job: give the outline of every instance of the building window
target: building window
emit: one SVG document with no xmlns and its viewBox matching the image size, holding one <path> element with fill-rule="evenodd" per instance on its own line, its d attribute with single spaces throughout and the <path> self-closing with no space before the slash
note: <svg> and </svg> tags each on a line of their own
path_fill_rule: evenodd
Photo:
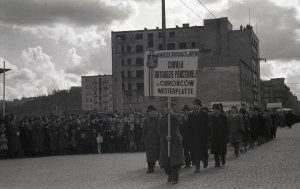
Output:
<svg viewBox="0 0 300 189">
<path fill-rule="evenodd" d="M 175 43 L 171 43 L 167 44 L 167 50 L 174 50 L 175 48 Z"/>
<path fill-rule="evenodd" d="M 131 78 L 131 71 L 128 71 L 127 73 L 127 77 L 130 78 Z"/>
<path fill-rule="evenodd" d="M 158 38 L 162 38 L 162 32 L 159 32 L 158 34 Z"/>
<path fill-rule="evenodd" d="M 124 65 L 124 59 L 122 57 L 121 64 L 123 67 Z"/>
<path fill-rule="evenodd" d="M 144 76 L 144 71 L 142 70 L 137 70 L 136 73 L 136 77 L 139 78 L 143 78 Z"/>
<path fill-rule="evenodd" d="M 142 58 L 136 58 L 136 65 L 143 65 L 144 63 L 144 59 Z"/>
<path fill-rule="evenodd" d="M 187 48 L 187 44 L 185 43 L 179 43 L 179 49 L 186 49 Z"/>
<path fill-rule="evenodd" d="M 143 34 L 135 34 L 135 39 L 138 40 L 143 39 Z"/>
<path fill-rule="evenodd" d="M 144 90 L 144 83 L 138 83 L 136 84 L 137 90 Z"/>
<path fill-rule="evenodd" d="M 127 46 L 127 52 L 131 52 L 131 46 Z"/>
<path fill-rule="evenodd" d="M 131 65 L 131 58 L 127 58 L 127 65 Z"/>
<path fill-rule="evenodd" d="M 122 35 L 116 35 L 116 39 L 118 39 L 118 38 L 122 40 L 126 40 L 126 35 L 124 34 L 120 34 Z"/>
<path fill-rule="evenodd" d="M 132 84 L 130 83 L 128 83 L 128 90 L 132 90 Z"/>
<path fill-rule="evenodd" d="M 162 50 L 162 44 L 159 44 L 158 47 L 159 50 Z"/>
<path fill-rule="evenodd" d="M 121 52 L 124 52 L 124 46 L 121 46 Z"/>
<path fill-rule="evenodd" d="M 175 32 L 169 32 L 169 36 L 170 38 L 174 38 L 175 36 Z"/>
<path fill-rule="evenodd" d="M 196 48 L 196 43 L 194 42 L 191 43 L 192 48 Z"/>
<path fill-rule="evenodd" d="M 136 45 L 136 52 L 143 52 L 143 45 Z"/>
<path fill-rule="evenodd" d="M 148 33 L 148 48 L 153 48 L 153 33 Z"/>
<path fill-rule="evenodd" d="M 124 71 L 122 71 L 121 74 L 122 74 L 122 78 L 124 78 Z"/>
</svg>

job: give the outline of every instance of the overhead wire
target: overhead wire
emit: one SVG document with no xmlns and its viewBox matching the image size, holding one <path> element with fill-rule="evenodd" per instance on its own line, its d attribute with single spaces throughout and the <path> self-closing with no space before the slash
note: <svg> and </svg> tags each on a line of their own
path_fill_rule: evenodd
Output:
<svg viewBox="0 0 300 189">
<path fill-rule="evenodd" d="M 203 4 L 200 0 L 196 0 L 211 14 L 215 19 L 217 17 Z"/>
<path fill-rule="evenodd" d="M 204 19 L 191 8 L 189 8 L 191 7 L 187 5 L 183 0 L 178 0 L 183 4 L 191 11 L 200 18 L 204 21 Z"/>
</svg>

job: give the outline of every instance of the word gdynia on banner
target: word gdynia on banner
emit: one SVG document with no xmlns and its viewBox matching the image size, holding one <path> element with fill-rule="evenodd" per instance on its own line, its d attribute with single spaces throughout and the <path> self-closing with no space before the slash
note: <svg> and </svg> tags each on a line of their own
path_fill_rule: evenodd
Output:
<svg viewBox="0 0 300 189">
<path fill-rule="evenodd" d="M 196 89 L 198 58 L 199 53 L 199 49 L 187 49 L 183 50 L 174 50 L 152 51 L 146 51 L 144 59 L 144 92 L 145 96 L 151 96 L 174 97 L 196 97 Z"/>
</svg>

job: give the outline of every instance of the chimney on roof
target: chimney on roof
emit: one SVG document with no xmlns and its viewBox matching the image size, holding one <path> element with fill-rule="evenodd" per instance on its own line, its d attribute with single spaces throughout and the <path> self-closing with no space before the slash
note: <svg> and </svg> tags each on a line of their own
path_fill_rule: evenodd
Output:
<svg viewBox="0 0 300 189">
<path fill-rule="evenodd" d="M 178 24 L 177 26 L 176 24 L 176 28 L 179 28 Z"/>
<path fill-rule="evenodd" d="M 145 30 L 147 30 L 146 26 L 144 29 Z"/>
<path fill-rule="evenodd" d="M 185 23 L 184 25 L 183 23 L 183 28 L 188 28 L 189 27 L 189 23 Z"/>
<path fill-rule="evenodd" d="M 159 29 L 159 27 L 156 27 L 156 29 Z"/>
</svg>

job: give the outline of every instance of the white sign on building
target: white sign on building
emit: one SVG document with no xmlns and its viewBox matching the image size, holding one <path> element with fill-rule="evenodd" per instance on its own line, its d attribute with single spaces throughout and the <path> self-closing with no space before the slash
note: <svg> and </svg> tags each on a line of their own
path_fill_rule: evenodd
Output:
<svg viewBox="0 0 300 189">
<path fill-rule="evenodd" d="M 282 108 L 282 103 L 281 102 L 279 103 L 267 103 L 267 109 L 278 108 Z"/>
<path fill-rule="evenodd" d="M 175 97 L 196 97 L 196 89 L 198 61 L 199 49 L 186 49 L 182 50 L 174 50 L 152 51 L 146 51 L 144 61 L 144 92 L 145 96 Z"/>
</svg>

